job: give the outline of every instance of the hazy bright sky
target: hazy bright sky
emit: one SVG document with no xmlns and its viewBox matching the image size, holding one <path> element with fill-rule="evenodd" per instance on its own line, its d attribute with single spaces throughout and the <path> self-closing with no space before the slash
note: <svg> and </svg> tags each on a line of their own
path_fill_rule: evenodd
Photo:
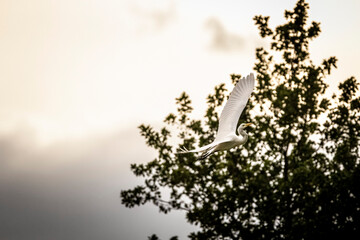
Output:
<svg viewBox="0 0 360 240">
<path fill-rule="evenodd" d="M 0 238 L 25 239 L 26 235 L 40 239 L 86 239 L 144 239 L 152 233 L 158 233 L 165 239 L 172 235 L 186 236 L 191 229 L 181 214 L 159 215 L 156 209 L 149 206 L 129 210 L 120 205 L 119 194 L 121 189 L 131 187 L 140 181 L 131 175 L 129 168 L 130 162 L 145 162 L 153 159 L 154 153 L 146 147 L 136 128 L 140 123 L 160 124 L 164 116 L 175 109 L 175 98 L 183 91 L 189 93 L 196 107 L 195 114 L 201 116 L 205 106 L 205 98 L 214 86 L 222 82 L 229 82 L 229 74 L 234 73 L 245 75 L 253 70 L 255 47 L 268 44 L 258 34 L 252 18 L 259 14 L 270 16 L 270 25 L 275 26 L 282 23 L 284 9 L 292 9 L 296 1 L 282 0 L 275 1 L 261 0 L 246 1 L 234 0 L 215 1 L 211 0 L 161 0 L 155 1 L 135 0 L 0 0 L 0 213 L 0 226 L 6 226 L 6 231 L 0 230 Z M 323 59 L 335 55 L 338 59 L 338 67 L 329 78 L 330 91 L 335 91 L 338 83 L 353 75 L 360 80 L 360 69 L 358 64 L 360 36 L 360 2 L 355 0 L 310 0 L 309 20 L 321 22 L 322 34 L 310 44 L 311 56 L 315 63 L 320 63 Z"/>
</svg>

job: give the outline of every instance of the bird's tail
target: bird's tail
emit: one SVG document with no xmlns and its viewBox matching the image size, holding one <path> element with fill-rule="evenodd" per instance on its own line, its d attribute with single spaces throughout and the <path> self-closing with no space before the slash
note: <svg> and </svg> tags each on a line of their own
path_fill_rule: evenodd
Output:
<svg viewBox="0 0 360 240">
<path fill-rule="evenodd" d="M 207 145 L 196 149 L 190 150 L 186 149 L 185 147 L 181 147 L 179 152 L 176 152 L 176 154 L 181 154 L 192 153 L 199 152 L 203 153 L 197 158 L 201 160 L 207 158 L 209 156 L 214 152 L 215 148 L 217 145 L 216 143 L 212 143 Z"/>
<path fill-rule="evenodd" d="M 201 152 L 205 150 L 204 148 L 204 150 L 201 148 L 190 150 L 186 149 L 188 148 L 182 147 L 181 146 L 180 151 L 179 151 L 174 154 L 183 154 L 190 153 Z"/>
<path fill-rule="evenodd" d="M 190 152 L 192 152 L 187 149 L 188 148 L 182 147 L 180 147 L 180 151 L 175 153 L 176 154 L 185 154 Z"/>
</svg>

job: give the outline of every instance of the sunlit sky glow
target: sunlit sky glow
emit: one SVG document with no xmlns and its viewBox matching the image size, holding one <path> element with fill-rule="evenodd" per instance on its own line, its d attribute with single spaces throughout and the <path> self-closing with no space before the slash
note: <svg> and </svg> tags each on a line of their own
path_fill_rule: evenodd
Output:
<svg viewBox="0 0 360 240">
<path fill-rule="evenodd" d="M 245 74 L 252 70 L 254 62 L 254 47 L 267 43 L 257 36 L 257 30 L 253 23 L 252 17 L 257 14 L 270 15 L 273 26 L 283 21 L 283 8 L 291 9 L 296 1 L 279 1 L 275 4 L 265 1 L 220 1 L 124 1 L 67 1 L 1 1 L 1 52 L 0 61 L 2 68 L 0 75 L 2 84 L 0 102 L 1 130 L 12 129 L 25 125 L 35 128 L 40 137 L 49 140 L 87 134 L 92 131 L 108 130 L 114 127 L 126 127 L 146 121 L 159 121 L 172 107 L 174 103 L 173 99 L 183 90 L 188 91 L 197 103 L 202 101 L 214 85 L 228 80 L 227 76 L 231 73 Z M 359 5 L 356 1 L 343 1 L 340 8 L 336 1 L 317 1 L 311 4 L 310 19 L 321 22 L 322 34 L 312 45 L 312 58 L 319 61 L 328 56 L 336 55 L 339 59 L 339 68 L 331 79 L 338 82 L 352 75 L 359 76 L 356 58 L 359 54 L 357 44 L 359 40 L 359 17 L 357 13 Z M 234 38 L 232 43 L 216 46 L 216 33 Z"/>
<path fill-rule="evenodd" d="M 79 181 L 78 175 L 84 174 L 84 182 L 90 179 L 97 183 L 94 194 L 102 194 L 101 189 L 106 189 L 115 194 L 115 200 L 109 206 L 120 207 L 118 192 L 123 188 L 132 186 L 128 181 L 135 181 L 128 167 L 129 163 L 135 161 L 149 161 L 153 156 L 137 133 L 136 126 L 142 123 L 160 125 L 165 115 L 176 109 L 174 99 L 184 90 L 192 97 L 196 115 L 201 116 L 205 108 L 205 99 L 214 86 L 222 82 L 230 83 L 228 74 L 235 73 L 245 75 L 252 71 L 255 59 L 255 47 L 268 44 L 266 40 L 260 38 L 252 18 L 258 14 L 270 16 L 270 25 L 275 26 L 284 22 L 283 9 L 292 9 L 296 1 L 282 0 L 273 1 L 259 0 L 250 1 L 228 0 L 221 1 L 207 0 L 161 0 L 155 1 L 135 0 L 16 0 L 1 0 L 0 5 L 0 131 L 3 162 L 12 168 L 2 179 L 20 179 L 17 184 L 28 181 L 34 176 L 35 182 L 47 181 L 52 173 L 59 173 L 71 168 L 69 181 L 63 184 L 64 194 L 70 193 L 66 190 L 71 181 Z M 330 93 L 334 92 L 339 82 L 353 76 L 360 80 L 359 56 L 360 30 L 360 2 L 355 0 L 318 0 L 310 2 L 309 20 L 321 22 L 322 34 L 310 44 L 311 57 L 317 65 L 325 58 L 335 56 L 339 59 L 338 67 L 328 79 Z M 143 212 L 147 217 L 141 223 L 149 232 L 133 232 L 121 221 L 123 212 L 117 212 L 108 207 L 101 210 L 104 215 L 107 211 L 119 214 L 113 216 L 127 233 L 117 233 L 115 224 L 111 236 L 145 236 L 152 231 L 162 231 L 146 221 L 152 213 L 147 210 Z M 55 175 L 50 183 L 62 185 L 61 174 Z M 183 232 L 176 232 L 186 237 L 188 226 L 183 219 L 175 221 L 183 221 Z M 75 204 L 84 198 L 80 190 Z M 80 184 L 78 189 L 84 189 L 86 184 Z M 1 185 L 9 189 L 15 185 L 11 185 Z M 87 158 L 94 165 L 88 166 Z M 55 199 L 49 199 L 49 207 Z"/>
</svg>

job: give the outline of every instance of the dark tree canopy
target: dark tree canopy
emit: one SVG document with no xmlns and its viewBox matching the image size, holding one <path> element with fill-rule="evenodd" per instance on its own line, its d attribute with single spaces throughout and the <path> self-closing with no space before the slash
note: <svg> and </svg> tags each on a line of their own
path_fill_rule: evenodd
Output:
<svg viewBox="0 0 360 240">
<path fill-rule="evenodd" d="M 337 59 L 333 57 L 326 58 L 319 66 L 312 62 L 309 53 L 309 43 L 320 34 L 320 24 L 316 22 L 308 23 L 308 4 L 303 0 L 299 0 L 292 11 L 285 10 L 285 23 L 272 30 L 268 25 L 269 17 L 255 16 L 254 20 L 259 29 L 261 37 L 271 39 L 270 49 L 260 48 L 256 49 L 256 60 L 254 68 L 257 77 L 255 90 L 239 122 L 252 122 L 257 126 L 250 130 L 248 142 L 243 146 L 224 152 L 219 152 L 205 160 L 199 161 L 194 154 L 173 155 L 182 147 L 190 149 L 210 143 L 215 137 L 219 118 L 218 113 L 222 108 L 228 96 L 224 83 L 216 86 L 214 92 L 207 97 L 208 108 L 202 120 L 191 119 L 190 114 L 193 109 L 189 96 L 184 92 L 176 99 L 177 113 L 168 115 L 163 122 L 167 125 L 158 131 L 147 125 L 140 125 L 140 132 L 147 144 L 158 152 L 157 158 L 145 164 L 132 164 L 131 169 L 135 175 L 145 179 L 144 185 L 120 192 L 122 203 L 129 208 L 151 202 L 158 206 L 160 211 L 166 213 L 172 210 L 185 210 L 188 222 L 199 226 L 200 230 L 189 235 L 190 239 L 322 239 L 338 237 L 350 239 L 360 235 L 360 123 L 360 98 L 356 97 L 359 85 L 353 76 L 339 84 L 339 93 L 330 99 L 324 97 L 327 88 L 326 77 L 336 65 Z M 170 131 L 176 127 L 180 144 L 176 146 L 169 145 Z M 240 75 L 232 74 L 231 79 L 233 83 L 240 79 Z M 170 195 L 165 198 L 162 189 L 170 190 Z M 275 61 L 274 54 L 281 53 L 281 59 Z"/>
</svg>

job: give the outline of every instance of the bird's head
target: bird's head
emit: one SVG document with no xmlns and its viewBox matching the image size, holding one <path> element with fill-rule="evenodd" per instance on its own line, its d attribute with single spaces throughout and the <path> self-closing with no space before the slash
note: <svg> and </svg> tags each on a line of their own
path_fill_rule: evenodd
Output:
<svg viewBox="0 0 360 240">
<path fill-rule="evenodd" d="M 238 133 L 241 134 L 239 133 L 245 129 L 245 128 L 249 126 L 254 125 L 253 123 L 244 123 L 240 124 L 240 126 L 238 128 Z"/>
</svg>

